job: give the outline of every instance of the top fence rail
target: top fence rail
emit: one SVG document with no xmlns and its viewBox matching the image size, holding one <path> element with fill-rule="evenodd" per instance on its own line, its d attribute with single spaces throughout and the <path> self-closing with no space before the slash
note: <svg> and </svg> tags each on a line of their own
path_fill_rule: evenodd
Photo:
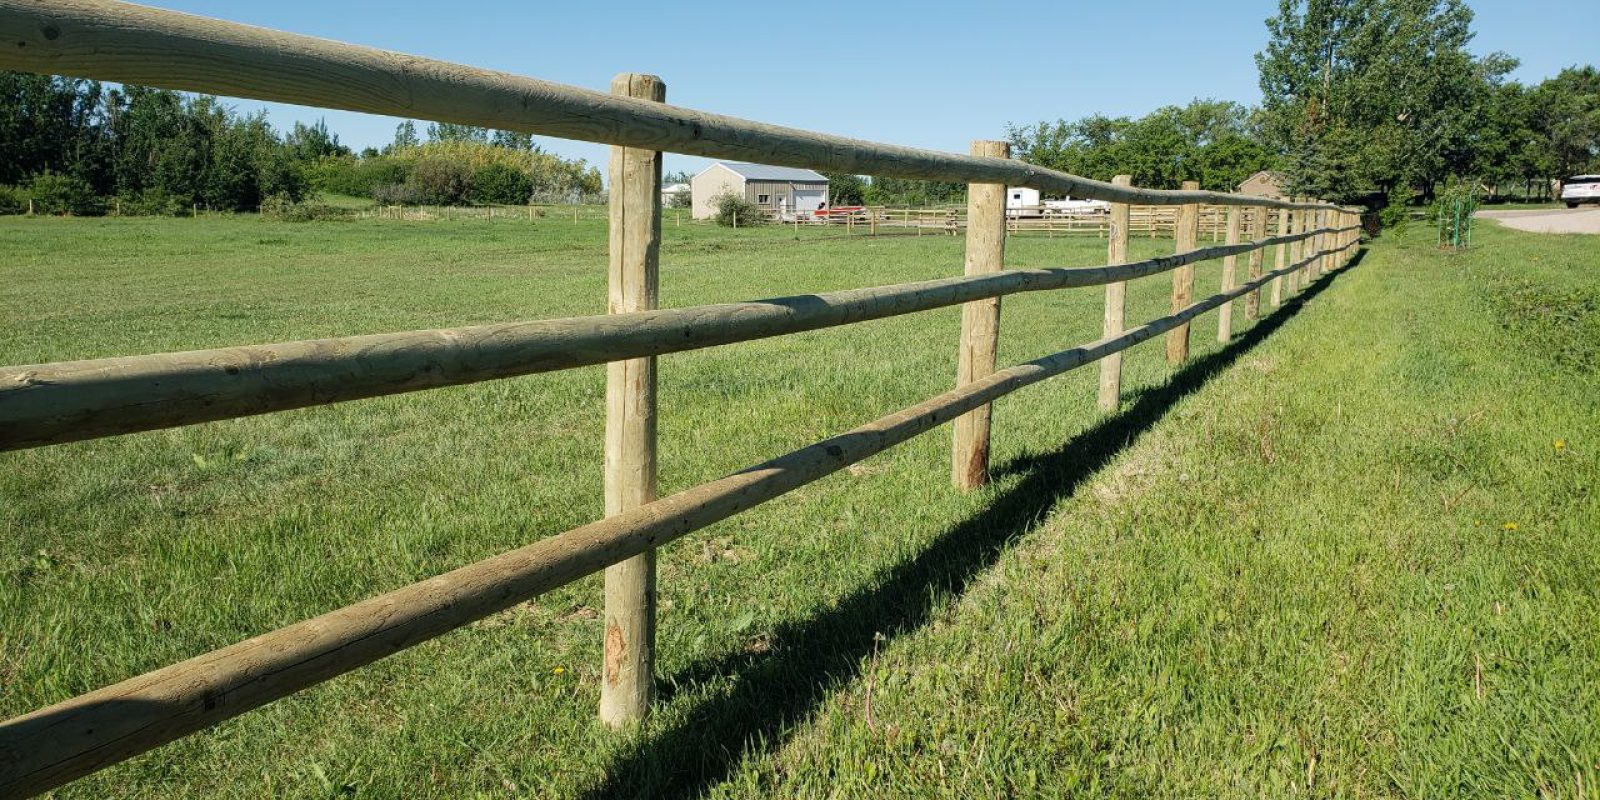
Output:
<svg viewBox="0 0 1600 800">
<path fill-rule="evenodd" d="M 0 69 L 70 75 L 195 92 L 463 124 L 706 157 L 863 174 L 953 182 L 1002 184 L 1112 202 L 1165 205 L 1198 203 L 1311 210 L 1340 208 L 1327 203 L 1302 203 L 1208 191 L 1155 190 L 1116 185 L 1003 158 L 971 156 L 874 142 L 757 122 L 387 51 L 153 8 L 103 0 L 0 0 Z"/>
</svg>

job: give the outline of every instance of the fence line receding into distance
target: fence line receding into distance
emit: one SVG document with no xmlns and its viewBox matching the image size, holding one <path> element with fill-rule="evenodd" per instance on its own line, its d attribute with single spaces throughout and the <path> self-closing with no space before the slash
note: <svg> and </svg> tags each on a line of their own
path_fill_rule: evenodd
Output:
<svg viewBox="0 0 1600 800">
<path fill-rule="evenodd" d="M 608 315 L 0 368 L 0 450 L 14 450 L 601 363 L 608 364 L 605 518 L 500 555 L 0 723 L 0 796 L 36 794 L 321 682 L 588 575 L 607 572 L 602 716 L 610 725 L 628 725 L 648 713 L 653 687 L 655 548 L 830 474 L 947 422 L 956 422 L 951 478 L 967 488 L 987 481 L 992 401 L 1046 378 L 1099 361 L 1101 408 L 1119 406 L 1122 350 L 1165 333 L 1173 360 L 1187 358 L 1189 323 L 1204 312 L 1227 307 L 1218 338 L 1231 337 L 1231 302 L 1243 297 L 1246 319 L 1255 319 L 1267 285 L 1273 306 L 1312 277 L 1344 265 L 1360 239 L 1354 211 L 1332 205 L 1201 191 L 1136 189 L 1123 175 L 1109 184 L 1008 159 L 1002 142 L 975 142 L 973 156 L 901 147 L 740 120 L 666 104 L 663 82 L 650 75 L 620 74 L 608 94 L 341 43 L 103 0 L 0 0 L 0 68 L 516 130 L 611 145 Z M 817 169 L 968 183 L 966 275 L 945 279 L 747 302 L 656 310 L 662 151 Z M 962 304 L 957 387 L 932 399 L 732 475 L 657 500 L 655 492 L 655 356 L 871 320 Z M 1008 227 L 1002 190 L 1008 185 L 1109 202 L 1107 267 L 1002 270 Z M 1098 285 L 1107 286 L 1103 338 L 1016 366 L 997 369 L 994 360 L 1002 295 Z M 1127 262 L 1131 204 L 1177 207 L 1171 222 L 1179 252 L 1147 261 Z M 1124 330 L 1125 282 L 1170 271 L 1174 279 L 1171 314 Z M 1193 301 L 1193 264 L 1215 258 L 1230 259 L 1222 291 Z M 1201 215 L 1226 220 L 1227 244 L 1197 248 Z M 1249 257 L 1249 276 L 1237 281 L 1233 266 L 1241 254 Z M 1276 246 L 1275 268 L 1263 272 L 1263 252 Z"/>
</svg>

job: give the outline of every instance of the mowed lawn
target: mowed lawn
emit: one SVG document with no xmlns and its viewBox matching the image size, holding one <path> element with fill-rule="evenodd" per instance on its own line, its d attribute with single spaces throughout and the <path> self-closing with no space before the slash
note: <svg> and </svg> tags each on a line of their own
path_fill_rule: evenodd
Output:
<svg viewBox="0 0 1600 800">
<path fill-rule="evenodd" d="M 949 489 L 949 432 L 944 429 L 665 548 L 660 566 L 660 705 L 643 730 L 617 735 L 597 724 L 600 582 L 595 577 L 72 785 L 65 797 L 978 796 L 1591 796 L 1600 784 L 1600 321 L 1600 255 L 1595 238 L 1544 237 L 1483 226 L 1470 253 L 1439 253 L 1428 230 L 1384 237 L 1359 262 L 1274 313 L 1226 347 L 1216 344 L 1214 313 L 1195 322 L 1195 360 L 1171 371 L 1154 341 L 1128 353 L 1123 411 L 1109 418 L 1094 411 L 1094 367 L 1019 392 L 996 407 L 996 484 L 966 496 Z M 12 716 L 492 555 L 600 517 L 603 368 L 592 368 L 0 455 L 0 716 Z M 13 364 L 603 312 L 605 293 L 604 228 L 597 222 L 270 222 L 244 217 L 191 220 L 0 219 L 0 363 Z M 959 311 L 949 310 L 662 358 L 662 491 L 675 492 L 872 419 L 952 386 Z M 962 240 L 946 236 L 842 238 L 837 231 L 684 227 L 664 230 L 662 304 L 672 306 L 847 288 L 960 274 Z M 1000 360 L 1011 364 L 1097 337 L 1103 289 L 1007 297 Z M 1101 239 L 1012 238 L 1008 266 L 1102 264 Z M 1131 287 L 1131 322 L 1164 313 L 1170 281 L 1162 275 Z M 1198 295 L 1215 290 L 1221 267 L 1201 265 Z M 1135 257 L 1168 251 L 1171 241 L 1136 239 Z"/>
</svg>

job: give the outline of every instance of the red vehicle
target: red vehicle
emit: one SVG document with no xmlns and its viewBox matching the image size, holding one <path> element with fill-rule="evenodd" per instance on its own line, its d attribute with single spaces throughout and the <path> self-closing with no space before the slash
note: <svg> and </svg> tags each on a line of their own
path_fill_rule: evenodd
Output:
<svg viewBox="0 0 1600 800">
<path fill-rule="evenodd" d="M 830 208 L 826 207 L 817 209 L 812 212 L 815 217 L 843 221 L 853 218 L 857 220 L 864 221 L 868 219 L 867 209 L 863 206 L 842 206 Z"/>
</svg>

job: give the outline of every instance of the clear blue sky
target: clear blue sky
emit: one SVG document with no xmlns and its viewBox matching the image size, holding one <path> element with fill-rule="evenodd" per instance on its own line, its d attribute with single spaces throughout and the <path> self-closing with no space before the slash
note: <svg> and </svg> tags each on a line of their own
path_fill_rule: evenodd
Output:
<svg viewBox="0 0 1600 800">
<path fill-rule="evenodd" d="M 1205 96 L 1256 104 L 1260 98 L 1253 57 L 1266 42 L 1264 20 L 1276 10 L 1276 0 L 973 3 L 930 0 L 906 4 L 873 0 L 850 2 L 544 2 L 488 0 L 454 3 L 413 0 L 145 0 L 162 7 L 510 72 L 604 91 L 617 71 L 653 72 L 665 78 L 669 102 L 708 111 L 886 142 L 965 152 L 971 138 L 1003 138 L 1005 125 L 1092 114 L 1131 115 Z M 1532 84 L 1567 66 L 1600 61 L 1600 0 L 1469 0 L 1476 14 L 1474 51 L 1505 51 L 1523 62 L 1512 77 Z M 266 103 L 272 123 L 280 127 L 321 117 L 353 148 L 390 142 L 397 119 Z M 541 138 L 547 150 L 604 166 L 604 146 Z M 703 159 L 669 155 L 666 169 L 699 169 Z M 720 43 L 737 40 L 749 46 L 719 50 Z M 263 104 L 237 101 L 243 111 Z"/>
</svg>

